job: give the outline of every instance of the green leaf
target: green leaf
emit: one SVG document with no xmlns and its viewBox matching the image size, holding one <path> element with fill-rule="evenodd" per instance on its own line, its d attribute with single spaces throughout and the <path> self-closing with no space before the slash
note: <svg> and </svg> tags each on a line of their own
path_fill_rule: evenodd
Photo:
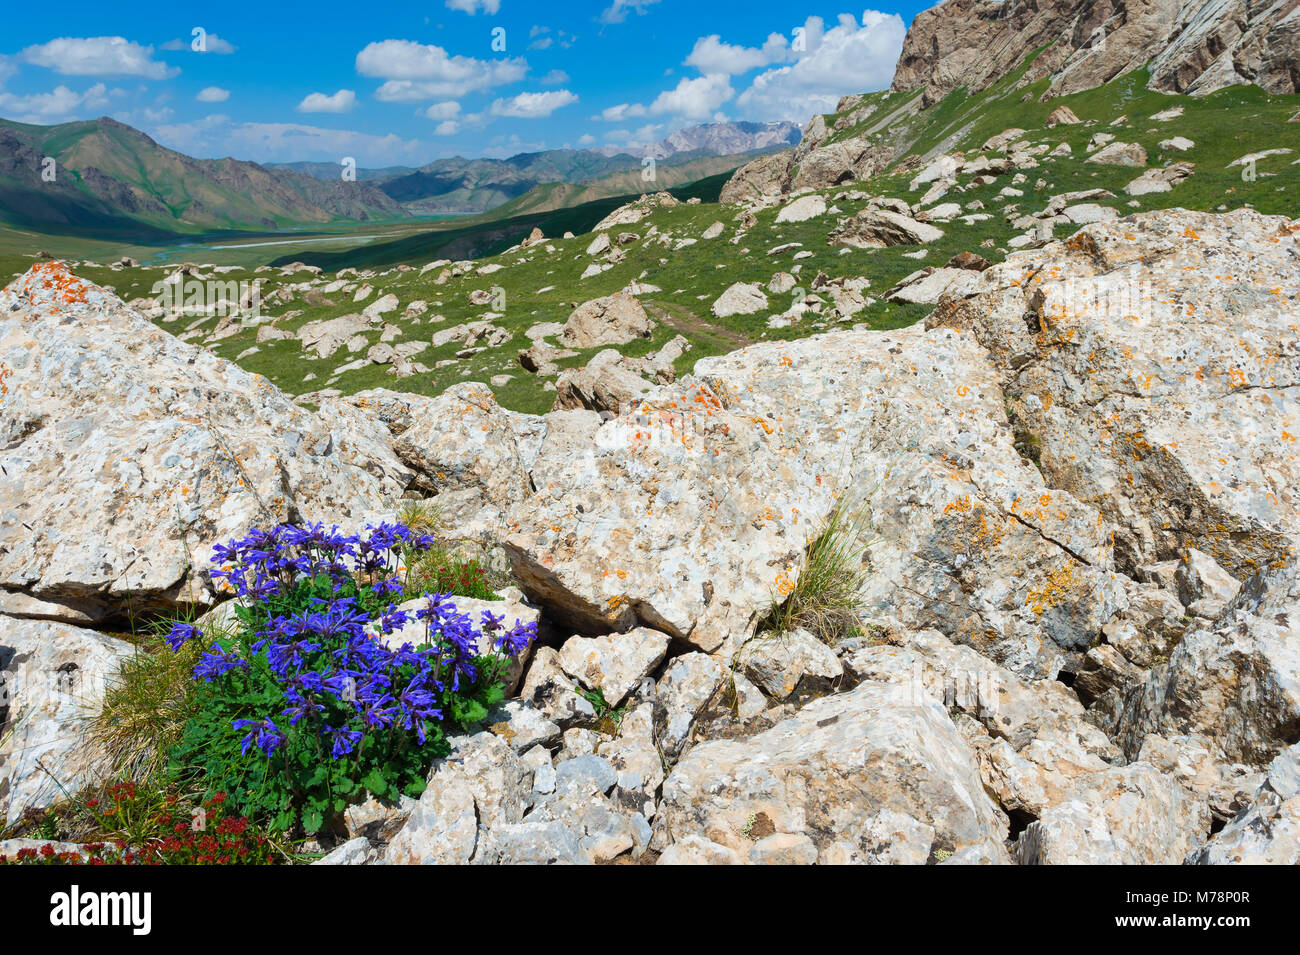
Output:
<svg viewBox="0 0 1300 955">
<path fill-rule="evenodd" d="M 323 828 L 324 822 L 324 817 L 321 811 L 315 808 L 305 809 L 302 815 L 302 824 L 306 832 L 311 833 L 319 832 Z"/>
<path fill-rule="evenodd" d="M 362 783 L 368 791 L 381 798 L 386 798 L 390 790 L 390 783 L 381 769 L 377 767 L 366 774 L 362 779 Z"/>
</svg>

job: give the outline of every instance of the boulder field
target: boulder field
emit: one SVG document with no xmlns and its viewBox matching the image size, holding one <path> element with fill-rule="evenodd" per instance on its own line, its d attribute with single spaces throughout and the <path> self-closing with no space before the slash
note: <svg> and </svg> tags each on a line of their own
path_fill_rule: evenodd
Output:
<svg viewBox="0 0 1300 955">
<path fill-rule="evenodd" d="M 968 275 L 960 297 L 944 296 L 925 321 L 901 330 L 847 329 L 698 360 L 692 374 L 631 389 L 601 404 L 530 416 L 501 408 L 486 385 L 466 382 L 434 398 L 376 390 L 302 406 L 261 378 L 173 337 L 56 261 L 38 264 L 0 293 L 0 812 L 9 820 L 58 796 L 46 777 L 85 782 L 103 767 L 77 730 L 131 646 L 104 633 L 130 614 L 211 608 L 222 598 L 205 569 L 212 545 L 260 524 L 313 520 L 350 527 L 392 516 L 402 498 L 433 498 L 455 539 L 475 542 L 511 568 L 517 607 L 541 617 L 545 632 L 515 690 L 479 733 L 456 739 L 419 800 L 349 809 L 347 834 L 326 862 L 972 863 L 1202 863 L 1300 860 L 1300 498 L 1300 222 L 1243 210 L 1220 214 L 1167 210 L 1102 221 Z M 761 630 L 772 603 L 796 587 L 804 553 L 843 499 L 859 502 L 871 536 L 858 632 L 829 648 L 802 630 L 778 637 Z M 599 714 L 578 690 L 599 690 L 621 718 Z"/>
</svg>

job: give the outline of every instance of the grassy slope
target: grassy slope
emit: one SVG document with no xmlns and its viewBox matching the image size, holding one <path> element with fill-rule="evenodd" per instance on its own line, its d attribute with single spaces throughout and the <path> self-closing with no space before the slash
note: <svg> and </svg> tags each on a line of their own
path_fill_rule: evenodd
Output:
<svg viewBox="0 0 1300 955">
<path fill-rule="evenodd" d="M 759 212 L 757 224 L 736 243 L 735 210 L 707 202 L 661 210 L 637 225 L 613 230 L 635 232 L 643 240 L 626 247 L 626 259 L 601 275 L 578 279 L 592 259 L 583 253 L 591 236 L 549 240 L 545 246 L 491 256 L 475 265 L 498 263 L 507 267 L 486 277 L 470 274 L 437 287 L 436 272 L 391 271 L 368 280 L 379 293 L 395 292 L 402 304 L 421 298 L 443 321 L 404 322 L 399 311 L 388 316 L 408 340 L 426 340 L 436 330 L 481 317 L 487 308 L 468 305 L 468 292 L 500 285 L 508 298 L 504 316 L 493 321 L 515 333 L 506 345 L 402 381 L 388 375 L 386 366 L 372 365 L 343 374 L 333 386 L 349 392 L 377 386 L 434 395 L 457 382 L 510 373 L 512 380 L 495 390 L 503 405 L 532 412 L 549 409 L 553 395 L 517 365 L 516 352 L 530 344 L 523 331 L 541 321 L 563 322 L 576 303 L 621 289 L 636 277 L 662 288 L 642 300 L 688 333 L 695 346 L 678 364 L 687 372 L 700 357 L 729 350 L 744 341 L 801 337 L 823 329 L 826 323 L 815 319 L 785 329 L 768 329 L 766 319 L 789 303 L 773 299 L 770 312 L 717 320 L 708 313 L 711 302 L 734 281 L 766 283 L 777 269 L 797 272 L 803 286 L 817 273 L 868 278 L 877 297 L 904 276 L 927 264 L 939 265 L 958 252 L 971 249 L 996 259 L 1014 234 L 1002 215 L 1009 201 L 1026 213 L 1042 209 L 1053 194 L 1103 186 L 1117 195 L 1101 201 L 1125 212 L 1177 206 L 1205 209 L 1251 205 L 1265 212 L 1297 214 L 1296 192 L 1300 187 L 1300 124 L 1286 121 L 1300 109 L 1300 96 L 1274 97 L 1251 87 L 1231 88 L 1201 99 L 1146 92 L 1144 74 L 1134 74 L 1095 90 L 1043 103 L 1036 100 L 1046 82 L 1017 90 L 1014 76 L 972 98 L 959 90 L 931 109 L 912 116 L 915 94 L 872 93 L 865 99 L 879 108 L 863 125 L 837 132 L 837 138 L 867 133 L 905 145 L 907 153 L 924 155 L 940 145 L 972 154 L 986 138 L 1012 126 L 1025 129 L 1030 143 L 1070 143 L 1075 155 L 1061 159 L 1040 158 L 1042 167 L 1025 171 L 1024 197 L 1007 200 L 998 194 L 1013 178 L 951 194 L 944 201 L 981 201 L 992 218 L 969 226 L 959 221 L 941 225 L 946 233 L 921 260 L 906 257 L 909 247 L 841 252 L 825 240 L 838 215 L 851 215 L 866 203 L 831 199 L 840 189 L 825 191 L 839 211 L 804 223 L 776 224 L 776 208 Z M 329 361 L 308 359 L 294 340 L 265 343 L 250 355 L 256 333 L 251 329 L 213 345 L 215 351 L 263 374 L 293 394 L 325 387 L 334 367 L 357 356 L 342 351 Z M 1196 174 L 1171 192 L 1141 197 L 1134 208 L 1121 188 L 1141 171 L 1084 163 L 1086 141 L 1099 130 L 1145 145 L 1153 167 L 1175 159 L 1196 162 Z M 334 261 L 335 268 L 365 259 L 421 265 L 435 257 L 424 238 L 412 235 L 401 242 L 374 246 Z M 350 295 L 334 294 L 327 305 L 305 306 L 299 301 L 269 311 L 277 316 L 290 309 L 302 312 L 278 323 L 290 331 L 311 320 L 360 311 Z M 929 305 L 898 306 L 879 301 L 850 321 L 880 328 L 910 324 L 927 314 Z M 130 297 L 147 291 L 161 271 L 82 269 Z M 674 251 L 644 240 L 650 225 L 677 238 L 696 237 L 719 219 L 727 226 L 723 236 Z M 914 172 L 886 174 L 858 187 L 872 194 L 919 198 L 906 189 Z M 1258 180 L 1246 183 L 1228 163 L 1244 153 L 1286 147 L 1293 152 L 1260 160 Z M 1045 117 L 1059 105 L 1068 105 L 1089 124 L 1043 129 Z M 662 321 L 651 339 L 622 347 L 633 356 L 658 347 L 678 332 Z M 1157 142 L 1178 135 L 1196 141 L 1188 153 L 1165 155 Z M 451 344 L 416 356 L 425 366 L 451 359 L 461 345 Z M 1184 106 L 1184 115 L 1170 122 L 1152 121 L 1150 115 L 1175 105 Z M 31 262 L 10 257 L 0 260 L 6 274 Z M 770 248 L 792 241 L 800 248 L 769 257 Z M 560 363 L 566 366 L 585 364 L 594 349 Z M 271 272 L 264 292 L 287 280 Z M 1109 125 L 1123 113 L 1130 118 L 1122 127 Z M 185 320 L 163 327 L 184 332 Z M 793 251 L 813 253 L 796 263 Z M 543 227 L 549 237 L 564 230 Z"/>
</svg>

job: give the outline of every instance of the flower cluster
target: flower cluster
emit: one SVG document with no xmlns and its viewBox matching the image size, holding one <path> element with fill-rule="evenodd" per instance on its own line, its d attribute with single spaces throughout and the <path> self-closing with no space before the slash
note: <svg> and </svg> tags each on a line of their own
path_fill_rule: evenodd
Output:
<svg viewBox="0 0 1300 955">
<path fill-rule="evenodd" d="M 371 792 L 388 788 L 385 781 L 367 771 L 394 765 L 394 757 L 442 736 L 441 725 L 483 715 L 473 701 L 486 690 L 498 690 L 500 673 L 536 638 L 535 624 L 505 626 L 503 618 L 484 611 L 478 624 L 457 609 L 448 594 L 423 594 L 417 608 L 399 609 L 406 590 L 405 567 L 431 544 L 400 524 L 383 524 L 364 535 L 349 536 L 319 524 L 258 530 L 215 549 L 213 575 L 239 597 L 239 633 L 208 638 L 193 624 L 176 623 L 166 638 L 174 650 L 195 639 L 207 642 L 193 675 L 204 685 L 208 716 L 221 716 L 238 736 L 239 756 L 291 761 L 291 754 L 309 767 L 323 758 L 347 762 L 349 779 L 329 788 L 331 797 L 353 795 L 351 783 L 361 780 Z"/>
<path fill-rule="evenodd" d="M 226 814 L 224 794 L 216 794 L 195 807 L 171 796 L 162 799 L 128 781 L 108 788 L 101 798 L 88 799 L 84 805 L 103 831 L 113 834 L 127 819 L 131 829 L 147 828 L 147 836 L 129 841 L 114 835 L 110 840 L 80 844 L 75 850 L 58 850 L 48 842 L 37 848 L 22 848 L 12 856 L 0 855 L 0 864 L 47 865 L 146 865 L 179 864 L 221 865 L 234 864 L 273 864 L 282 860 L 265 836 L 256 830 L 246 818 Z"/>
</svg>

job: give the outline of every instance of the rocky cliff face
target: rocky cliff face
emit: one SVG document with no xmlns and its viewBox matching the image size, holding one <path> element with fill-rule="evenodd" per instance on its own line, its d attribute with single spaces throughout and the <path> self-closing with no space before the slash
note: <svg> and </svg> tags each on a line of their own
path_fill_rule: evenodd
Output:
<svg viewBox="0 0 1300 955">
<path fill-rule="evenodd" d="M 1050 94 L 1065 94 L 1093 88 L 1117 76 L 1150 65 L 1150 88 L 1201 95 L 1237 83 L 1254 83 L 1274 93 L 1294 93 L 1300 86 L 1300 21 L 1296 0 L 981 0 L 950 0 L 916 16 L 908 32 L 892 84 L 895 90 L 925 89 L 925 101 L 934 102 L 960 85 L 979 91 L 1016 69 L 1029 52 L 1045 47 L 1028 68 L 1023 83 L 1051 76 Z"/>
</svg>

